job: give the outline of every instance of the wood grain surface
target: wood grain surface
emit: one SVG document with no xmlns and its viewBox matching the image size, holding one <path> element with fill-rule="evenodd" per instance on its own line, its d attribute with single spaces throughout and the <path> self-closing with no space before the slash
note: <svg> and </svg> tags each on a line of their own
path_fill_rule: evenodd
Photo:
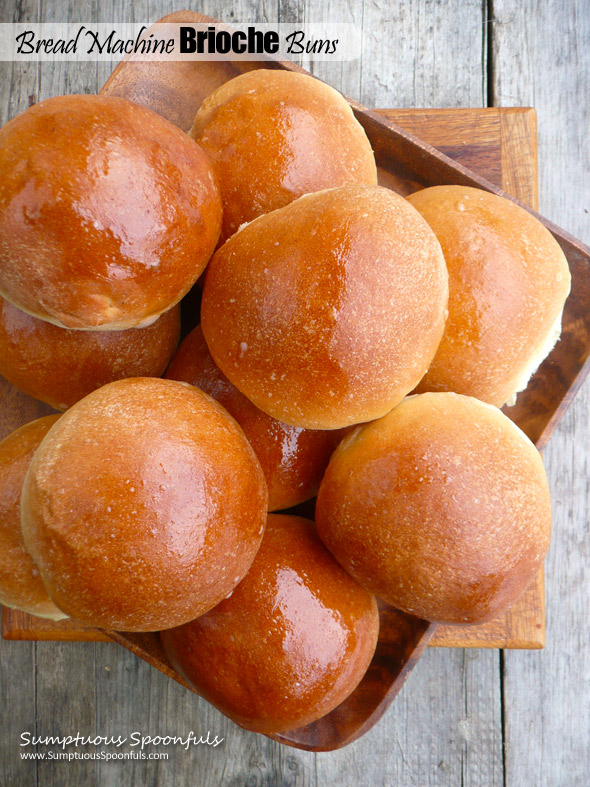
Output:
<svg viewBox="0 0 590 787">
<path fill-rule="evenodd" d="M 548 602 L 546 649 L 535 653 L 430 648 L 387 715 L 366 737 L 339 752 L 318 755 L 289 750 L 263 738 L 242 732 L 211 708 L 128 653 L 107 643 L 0 642 L 0 785 L 194 785 L 360 785 L 490 785 L 566 787 L 590 784 L 590 631 L 587 623 L 590 592 L 589 486 L 590 384 L 586 383 L 544 453 L 554 500 L 554 536 L 547 566 Z M 503 2 L 413 0 L 344 2 L 333 0 L 192 3 L 190 8 L 227 20 L 351 20 L 365 31 L 365 54 L 360 62 L 315 65 L 314 72 L 368 106 L 535 106 L 538 113 L 541 211 L 588 243 L 589 239 L 590 18 L 586 0 Z M 102 762 L 74 761 L 68 763 L 19 759 L 19 732 L 36 729 L 40 734 L 128 734 L 133 730 L 185 734 L 192 729 L 224 736 L 222 746 L 171 751 L 169 761 Z M 28 100 L 66 92 L 95 92 L 111 71 L 109 64 L 54 64 L 0 65 L 0 113 L 2 122 L 28 106 Z M 0 5 L 0 21 L 52 19 L 152 21 L 175 8 L 170 2 L 139 0 L 131 4 L 91 0 L 42 2 L 24 1 Z"/>
<path fill-rule="evenodd" d="M 379 110 L 379 114 L 431 144 L 506 190 L 534 208 L 538 208 L 536 116 L 534 110 L 525 108 L 472 108 L 429 110 L 400 109 Z M 430 644 L 436 646 L 467 647 L 538 648 L 543 646 L 545 632 L 543 571 L 541 570 L 521 600 L 502 616 L 484 625 L 472 627 L 439 626 Z M 35 617 L 22 612 L 2 608 L 2 636 L 8 640 L 104 641 L 108 638 L 102 633 L 67 620 L 56 622 Z M 7 391 L 11 397 L 15 393 L 7 382 L 0 378 L 0 402 Z"/>
</svg>

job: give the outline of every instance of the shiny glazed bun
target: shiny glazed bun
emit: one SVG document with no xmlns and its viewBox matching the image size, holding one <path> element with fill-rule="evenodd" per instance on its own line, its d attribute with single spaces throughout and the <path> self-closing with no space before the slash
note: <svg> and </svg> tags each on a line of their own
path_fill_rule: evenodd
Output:
<svg viewBox="0 0 590 787">
<path fill-rule="evenodd" d="M 175 626 L 201 615 L 223 599 L 247 573 L 262 538 L 266 518 L 267 492 L 260 465 L 239 427 L 220 405 L 188 384 L 151 378 L 131 378 L 111 383 L 88 395 L 64 414 L 39 447 L 27 474 L 22 493 L 21 512 L 24 540 L 39 569 L 52 600 L 69 615 L 93 626 L 133 631 L 149 631 Z"/>
<path fill-rule="evenodd" d="M 48 595 L 37 568 L 24 543 L 20 520 L 20 497 L 25 476 L 34 453 L 47 432 L 60 416 L 50 415 L 27 424 L 14 431 L 0 443 L 0 604 L 18 609 L 31 614 L 56 620 L 67 617 L 64 613 L 54 605 Z"/>
<path fill-rule="evenodd" d="M 379 186 L 348 186 L 304 196 L 288 206 L 254 220 L 220 247 L 208 265 L 201 310 L 202 329 L 213 359 L 232 383 L 258 407 L 280 421 L 310 429 L 334 429 L 380 417 L 398 403 L 420 380 L 432 360 L 443 332 L 447 302 L 447 273 L 440 246 L 426 223 L 405 199 Z"/>
<path fill-rule="evenodd" d="M 155 112 L 118 97 L 71 95 L 46 99 L 7 123 L 0 132 L 0 295 L 32 315 L 61 326 L 80 329 L 121 329 L 148 324 L 177 303 L 196 281 L 216 246 L 221 224 L 221 204 L 218 186 L 206 154 L 183 132 Z"/>
<path fill-rule="evenodd" d="M 148 327 L 114 331 L 87 331 L 64 329 L 27 314 L 0 297 L 0 374 L 27 394 L 60 410 L 66 409 L 92 391 L 112 381 L 126 377 L 147 376 L 159 377 L 164 372 L 177 345 L 180 332 L 180 309 L 178 305 L 166 312 Z"/>
<path fill-rule="evenodd" d="M 538 450 L 500 410 L 475 399 L 451 393 L 432 393 L 409 397 L 383 419 L 355 430 L 335 451 L 317 496 L 316 519 L 320 536 L 342 565 L 359 582 L 393 606 L 427 620 L 454 623 L 481 623 L 498 615 L 519 598 L 536 573 L 548 549 L 551 525 L 551 504 L 546 476 Z"/>
<path fill-rule="evenodd" d="M 261 464 L 267 483 L 269 494 L 268 506 L 270 511 L 288 508 L 310 499 L 316 494 L 333 450 L 343 436 L 343 430 L 327 431 L 306 430 L 282 423 L 261 411 L 233 386 L 212 360 L 199 325 L 184 340 L 175 355 L 166 374 L 166 378 L 185 381 L 199 388 L 214 398 L 233 416 L 244 431 Z"/>
<path fill-rule="evenodd" d="M 308 75 L 268 69 L 257 69 L 241 75 L 225 83 L 206 98 L 198 110 L 191 133 L 213 161 L 220 185 L 224 208 L 222 238 L 227 239 L 245 222 L 288 204 L 304 194 L 348 184 L 377 184 L 376 164 L 369 140 L 344 97 L 330 86 Z"/>
<path fill-rule="evenodd" d="M 370 664 L 378 639 L 379 619 L 375 598 L 344 572 L 319 540 L 312 522 L 298 517 L 270 514 L 262 544 L 249 572 L 232 595 L 204 616 L 185 625 L 162 633 L 161 639 L 171 663 L 201 695 L 242 727 L 267 734 L 281 732 L 308 724 L 332 710 L 356 688 Z"/>
<path fill-rule="evenodd" d="M 441 244 L 449 271 L 449 316 L 442 341 L 432 364 L 416 391 L 452 391 L 473 396 L 500 407 L 507 402 L 514 403 L 515 395 L 526 387 L 531 376 L 560 337 L 562 310 L 570 289 L 570 275 L 567 261 L 558 243 L 544 225 L 524 209 L 506 199 L 482 190 L 460 186 L 436 186 L 412 194 L 408 199 L 430 224 Z"/>
</svg>

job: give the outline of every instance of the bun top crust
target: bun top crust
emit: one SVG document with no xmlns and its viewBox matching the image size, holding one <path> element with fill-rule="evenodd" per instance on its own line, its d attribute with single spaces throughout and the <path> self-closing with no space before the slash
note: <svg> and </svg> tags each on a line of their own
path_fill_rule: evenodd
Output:
<svg viewBox="0 0 590 787">
<path fill-rule="evenodd" d="M 25 313 L 0 297 L 0 374 L 27 394 L 59 410 L 65 410 L 90 392 L 116 379 L 139 376 L 159 376 L 164 372 L 177 345 L 180 333 L 180 305 L 176 306 L 164 313 L 150 326 L 119 331 L 85 331 L 64 329 Z"/>
<path fill-rule="evenodd" d="M 161 633 L 162 641 L 172 663 L 196 688 L 200 694 L 244 728 L 267 734 L 301 727 L 328 713 L 352 692 L 366 672 L 374 652 L 378 636 L 379 620 L 375 598 L 343 571 L 318 538 L 312 522 L 296 516 L 270 515 L 262 544 L 249 573 L 231 596 L 206 615 L 179 628 Z"/>
<path fill-rule="evenodd" d="M 335 451 L 321 485 L 316 506 L 316 522 L 320 536 L 346 570 L 364 586 L 396 608 L 428 620 L 452 623 L 480 623 L 499 615 L 524 592 L 540 565 L 548 549 L 551 526 L 551 503 L 547 481 L 540 454 L 526 436 L 500 410 L 473 398 L 451 393 L 428 393 L 408 397 L 384 418 L 356 429 Z"/>
<path fill-rule="evenodd" d="M 168 379 L 182 380 L 195 386 L 211 396 L 229 411 L 240 425 L 260 461 L 267 483 L 269 494 L 268 505 L 270 511 L 289 508 L 310 499 L 316 494 L 332 452 L 344 434 L 343 430 L 327 431 L 315 431 L 303 429 L 279 422 L 256 407 L 233 385 L 215 364 L 209 352 L 200 326 L 197 326 L 184 340 L 175 355 L 166 373 Z"/>
<path fill-rule="evenodd" d="M 51 600 L 36 565 L 25 546 L 20 523 L 20 501 L 23 482 L 34 453 L 41 441 L 60 416 L 50 415 L 26 424 L 13 432 L 0 442 L 0 603 L 6 606 L 16 608 L 31 614 L 56 620 L 67 617 Z"/>
<path fill-rule="evenodd" d="M 0 294 L 26 312 L 63 327 L 83 329 L 121 329 L 148 324 L 179 301 L 197 279 L 215 248 L 221 225 L 221 204 L 218 186 L 206 155 L 185 133 L 153 111 L 117 97 L 72 95 L 52 98 L 35 105 L 0 129 Z"/>
<path fill-rule="evenodd" d="M 526 387 L 529 379 L 560 337 L 563 306 L 570 290 L 571 279 L 567 261 L 560 247 L 549 231 L 527 211 L 506 199 L 479 189 L 460 186 L 436 186 L 411 194 L 408 200 L 429 223 L 441 244 L 449 272 L 449 316 L 437 354 L 416 391 L 453 391 L 476 397 L 499 407 L 514 400 L 515 394 Z"/>
<path fill-rule="evenodd" d="M 376 164 L 369 140 L 344 97 L 330 86 L 308 75 L 268 69 L 256 69 L 228 81 L 207 97 L 199 109 L 190 133 L 213 160 L 219 181 L 224 204 L 222 239 L 230 237 L 243 223 L 288 204 L 304 194 L 348 184 L 377 184 Z"/>
<path fill-rule="evenodd" d="M 416 385 L 431 362 L 443 332 L 447 302 L 447 273 L 440 246 L 427 224 L 405 199 L 378 186 L 348 186 L 308 195 L 247 225 L 221 247 L 208 265 L 202 301 L 201 326 L 213 359 L 234 385 L 262 410 L 283 422 L 311 429 L 334 429 L 380 417 L 390 410 Z"/>
<path fill-rule="evenodd" d="M 260 465 L 239 427 L 220 405 L 200 391 L 184 383 L 150 378 L 131 378 L 109 384 L 92 393 L 68 410 L 41 444 L 29 468 L 22 492 L 21 515 L 24 538 L 54 602 L 71 616 L 93 626 L 133 631 L 151 631 L 178 625 L 206 612 L 227 595 L 246 574 L 262 539 L 266 519 L 267 493 Z"/>
</svg>

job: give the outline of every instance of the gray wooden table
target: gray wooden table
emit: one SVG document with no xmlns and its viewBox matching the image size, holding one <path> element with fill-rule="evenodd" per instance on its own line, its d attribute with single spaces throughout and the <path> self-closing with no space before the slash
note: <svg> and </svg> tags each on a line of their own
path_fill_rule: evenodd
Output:
<svg viewBox="0 0 590 787">
<path fill-rule="evenodd" d="M 588 380 L 544 453 L 554 500 L 554 535 L 547 566 L 548 623 L 546 649 L 538 652 L 431 649 L 421 661 L 403 691 L 382 721 L 360 741 L 339 752 L 315 755 L 289 749 L 239 729 L 206 704 L 113 644 L 0 643 L 0 785 L 14 787 L 25 785 L 199 785 L 449 785 L 583 787 L 590 785 L 590 550 L 590 384 Z M 288 0 L 228 3 L 191 1 L 190 8 L 229 21 L 352 21 L 365 31 L 365 47 L 362 62 L 315 67 L 316 74 L 370 107 L 533 106 L 538 110 L 541 212 L 590 243 L 590 5 L 588 0 L 481 0 Z M 177 734 L 185 737 L 190 730 L 225 738 L 219 747 L 158 748 L 169 753 L 168 761 L 26 761 L 19 758 L 19 735 L 24 731 L 53 735 Z M 4 122 L 35 100 L 61 93 L 96 92 L 110 73 L 108 64 L 0 65 L 0 120 Z M 0 21 L 152 21 L 183 6 L 170 0 L 140 0 L 132 4 L 116 0 L 1 0 Z"/>
</svg>

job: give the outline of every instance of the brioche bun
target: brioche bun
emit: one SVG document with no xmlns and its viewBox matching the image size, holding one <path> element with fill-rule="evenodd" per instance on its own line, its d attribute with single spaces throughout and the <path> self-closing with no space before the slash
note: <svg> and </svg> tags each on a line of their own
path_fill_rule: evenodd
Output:
<svg viewBox="0 0 590 787">
<path fill-rule="evenodd" d="M 249 572 L 232 594 L 209 613 L 179 628 L 161 633 L 161 640 L 171 663 L 201 695 L 242 727 L 267 734 L 281 732 L 311 723 L 336 707 L 355 689 L 369 666 L 378 639 L 379 619 L 375 598 L 343 571 L 319 540 L 312 522 L 294 516 L 270 515 L 262 544 Z"/>
<path fill-rule="evenodd" d="M 247 225 L 216 252 L 207 269 L 201 309 L 201 326 L 213 359 L 229 379 L 256 406 L 279 421 L 309 429 L 335 429 L 383 416 L 416 386 L 430 364 L 443 332 L 447 303 L 447 273 L 440 246 L 427 224 L 405 199 L 379 186 L 348 186 L 308 195 Z"/>
<path fill-rule="evenodd" d="M 190 137 L 152 110 L 114 96 L 70 95 L 46 99 L 7 123 L 0 131 L 0 295 L 33 316 L 64 327 L 79 329 L 122 329 L 146 325 L 177 303 L 196 281 L 216 246 L 221 224 L 221 204 L 218 186 L 206 155 Z"/>
<path fill-rule="evenodd" d="M 214 164 L 220 185 L 224 208 L 222 239 L 230 237 L 243 223 L 288 204 L 304 194 L 348 184 L 362 183 L 375 185 L 377 181 L 376 164 L 369 140 L 344 97 L 330 86 L 308 75 L 268 69 L 256 69 L 228 81 L 207 97 L 197 112 L 190 134 L 203 148 Z"/>
<path fill-rule="evenodd" d="M 220 405 L 194 387 L 178 382 L 148 378 L 131 378 L 111 383 L 88 395 L 66 412 L 41 444 L 30 465 L 22 491 L 21 512 L 24 540 L 39 569 L 52 600 L 66 613 L 91 626 L 132 631 L 151 631 L 182 624 L 206 612 L 227 595 L 247 572 L 262 538 L 266 518 L 267 496 L 265 483 L 258 461 L 239 427 Z"/>
<path fill-rule="evenodd" d="M 87 331 L 64 329 L 25 313 L 0 297 L 0 374 L 25 393 L 59 410 L 65 410 L 92 391 L 110 382 L 127 377 L 146 376 L 158 377 L 163 374 L 177 346 L 180 333 L 180 305 L 175 306 L 147 327 L 115 331 Z"/>
<path fill-rule="evenodd" d="M 26 424 L 13 432 L 0 442 L 0 603 L 8 607 L 15 608 L 36 616 L 57 620 L 67 617 L 51 600 L 46 590 L 37 567 L 25 546 L 20 523 L 20 501 L 23 482 L 33 455 L 42 439 L 60 416 L 50 415 Z"/>
<path fill-rule="evenodd" d="M 551 500 L 540 454 L 526 436 L 499 410 L 476 399 L 452 393 L 430 393 L 408 397 L 386 417 L 356 430 L 335 451 L 317 496 L 316 521 L 321 538 L 343 566 L 359 582 L 392 606 L 427 620 L 449 623 L 482 623 L 500 614 L 524 592 L 542 563 L 549 544 L 551 524 Z"/>
<path fill-rule="evenodd" d="M 507 403 L 514 403 L 516 394 L 527 386 L 529 379 L 559 339 L 563 307 L 570 290 L 571 279 L 567 261 L 558 243 L 544 225 L 528 212 L 509 200 L 479 189 L 461 186 L 435 186 L 412 194 L 408 199 L 429 223 L 441 244 L 449 272 L 449 316 L 438 352 L 416 391 L 452 391 L 476 397 L 499 407 Z"/>
</svg>

